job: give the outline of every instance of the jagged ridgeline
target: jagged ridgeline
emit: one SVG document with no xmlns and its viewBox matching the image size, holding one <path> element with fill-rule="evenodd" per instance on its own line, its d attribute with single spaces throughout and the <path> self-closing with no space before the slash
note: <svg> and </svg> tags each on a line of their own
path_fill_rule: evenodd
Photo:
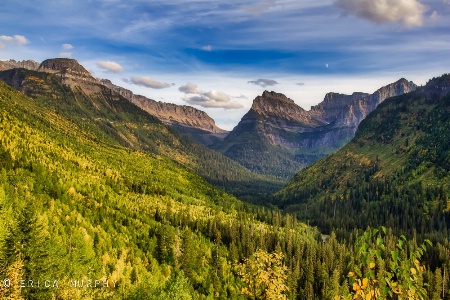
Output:
<svg viewBox="0 0 450 300">
<path fill-rule="evenodd" d="M 204 139 L 213 138 L 217 134 L 223 133 L 206 119 L 204 127 L 212 131 L 208 134 L 203 131 L 186 126 L 182 127 L 178 121 L 172 125 L 162 123 L 160 118 L 167 112 L 167 107 L 161 113 L 161 103 L 138 96 L 132 95 L 126 99 L 126 90 L 113 86 L 110 82 L 98 80 L 92 77 L 88 71 L 75 60 L 69 59 L 51 59 L 43 62 L 37 71 L 24 69 L 12 69 L 0 72 L 0 79 L 34 99 L 58 115 L 63 115 L 94 136 L 98 142 L 113 143 L 133 149 L 137 149 L 166 156 L 192 169 L 210 182 L 244 199 L 251 200 L 263 199 L 281 187 L 279 183 L 273 180 L 269 180 L 251 172 L 232 160 L 193 141 L 178 131 L 203 132 Z M 151 104 L 156 115 L 151 115 L 131 102 L 143 102 L 148 108 Z M 183 108 L 177 108 L 169 107 L 173 113 Z"/>
<path fill-rule="evenodd" d="M 307 111 L 300 107 L 291 99 L 279 93 L 265 91 L 261 96 L 256 97 L 250 110 L 224 140 L 222 143 L 217 144 L 215 148 L 247 168 L 257 173 L 271 176 L 283 181 L 287 181 L 300 170 L 343 146 L 352 139 L 360 122 L 383 101 L 387 98 L 412 91 L 416 88 L 415 84 L 404 79 L 400 79 L 396 82 L 383 87 L 372 94 L 355 92 L 351 95 L 328 93 L 322 102 Z"/>
<path fill-rule="evenodd" d="M 426 86 L 419 88 L 414 92 L 391 98 L 385 101 L 361 123 L 354 139 L 347 145 L 335 153 L 317 162 L 308 168 L 298 173 L 285 188 L 276 195 L 277 203 L 288 211 L 297 213 L 302 220 L 309 220 L 310 224 L 317 225 L 321 230 L 330 231 L 334 228 L 345 232 L 353 228 L 361 228 L 384 225 L 405 233 L 431 237 L 438 241 L 448 241 L 450 182 L 450 75 L 445 75 L 429 81 Z"/>
</svg>

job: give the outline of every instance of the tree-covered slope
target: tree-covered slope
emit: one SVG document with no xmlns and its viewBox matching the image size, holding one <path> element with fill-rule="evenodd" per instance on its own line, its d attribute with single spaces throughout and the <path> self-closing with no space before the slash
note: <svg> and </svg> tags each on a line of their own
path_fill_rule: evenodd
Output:
<svg viewBox="0 0 450 300">
<path fill-rule="evenodd" d="M 84 73 L 54 73 L 55 71 L 40 72 L 22 69 L 13 69 L 0 72 L 0 79 L 34 99 L 47 109 L 59 115 L 63 115 L 82 128 L 94 135 L 97 141 L 112 143 L 134 149 L 163 155 L 172 159 L 191 169 L 210 182 L 244 199 L 250 200 L 263 199 L 268 195 L 280 188 L 280 183 L 266 179 L 262 176 L 252 173 L 232 160 L 193 141 L 160 121 L 132 103 L 117 92 L 101 84 L 89 75 Z M 78 69 L 83 67 L 77 63 Z"/>
<path fill-rule="evenodd" d="M 328 231 L 333 228 L 346 229 L 384 225 L 404 232 L 433 233 L 447 239 L 448 226 L 450 222 L 448 211 L 448 200 L 450 193 L 450 75 L 445 75 L 429 81 L 427 85 L 413 92 L 386 100 L 361 123 L 354 139 L 339 151 L 317 162 L 308 168 L 298 173 L 284 189 L 276 194 L 277 203 L 288 211 L 297 212 L 301 219 L 306 220 L 324 230 Z"/>
<path fill-rule="evenodd" d="M 11 288 L 0 290 L 0 298 L 21 296 L 27 299 L 50 299 L 52 295 L 62 299 L 102 298 L 129 299 L 162 299 L 174 293 L 195 299 L 207 294 L 237 297 L 241 285 L 232 269 L 233 261 L 249 255 L 257 248 L 272 250 L 286 238 L 299 246 L 312 241 L 315 231 L 275 212 L 252 212 L 241 202 L 206 183 L 202 178 L 167 158 L 120 146 L 113 142 L 98 141 L 96 135 L 61 115 L 47 109 L 38 102 L 0 83 L 0 275 L 11 280 Z M 107 281 L 110 288 L 72 288 L 71 280 L 101 280 L 102 285 Z M 37 280 L 57 280 L 58 288 L 37 287 Z M 34 287 L 20 288 L 20 280 L 35 280 Z"/>
<path fill-rule="evenodd" d="M 246 205 L 212 186 L 196 174 L 165 157 L 118 145 L 116 141 L 100 140 L 97 133 L 79 123 L 51 110 L 40 102 L 0 83 L 0 259 L 0 299 L 241 299 L 250 292 L 258 291 L 258 295 L 268 295 L 282 288 L 279 299 L 330 299 L 348 292 L 348 273 L 364 267 L 354 255 L 353 243 L 358 233 L 353 230 L 348 241 L 339 242 L 333 234 L 323 242 L 317 231 L 300 223 L 293 217 L 274 210 Z M 424 260 L 429 268 L 420 273 L 420 279 L 429 284 L 425 290 L 431 298 L 441 294 L 441 285 L 448 286 L 449 277 L 442 278 L 442 267 L 449 273 L 448 243 L 436 246 Z M 384 237 L 386 246 L 377 262 L 389 261 L 390 253 L 396 249 L 397 240 L 389 229 Z M 417 249 L 416 240 L 409 240 L 400 254 L 404 263 L 407 253 Z M 272 287 L 263 274 L 275 274 L 278 286 Z M 257 284 L 247 284 L 254 277 Z"/>
</svg>

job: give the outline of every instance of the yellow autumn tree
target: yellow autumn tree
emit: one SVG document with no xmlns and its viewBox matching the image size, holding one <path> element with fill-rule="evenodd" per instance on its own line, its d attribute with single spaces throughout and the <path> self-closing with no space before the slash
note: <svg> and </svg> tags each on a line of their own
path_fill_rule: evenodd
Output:
<svg viewBox="0 0 450 300">
<path fill-rule="evenodd" d="M 381 231 L 377 229 L 370 230 L 366 230 L 363 235 L 358 238 L 356 244 L 355 261 L 351 266 L 351 270 L 348 275 L 348 290 L 344 291 L 343 295 L 335 295 L 335 300 L 343 299 L 348 300 L 352 299 L 371 300 L 381 299 L 412 300 L 423 300 L 427 299 L 426 291 L 423 279 L 423 275 L 425 271 L 425 266 L 419 261 L 426 250 L 425 244 L 420 245 L 413 251 L 407 251 L 406 246 L 406 237 L 402 236 L 398 239 L 395 250 L 390 251 L 390 255 L 383 257 L 383 253 L 387 252 L 385 247 L 383 238 L 386 233 L 386 229 L 381 226 Z M 431 245 L 430 241 L 426 240 L 425 242 Z"/>
<path fill-rule="evenodd" d="M 287 299 L 286 292 L 288 292 L 288 288 L 286 284 L 287 276 L 287 268 L 283 263 L 283 253 L 268 253 L 263 250 L 258 250 L 251 256 L 235 267 L 238 274 L 242 279 L 245 285 L 240 292 L 252 299 L 265 299 L 269 300 L 278 299 L 280 300 Z"/>
</svg>

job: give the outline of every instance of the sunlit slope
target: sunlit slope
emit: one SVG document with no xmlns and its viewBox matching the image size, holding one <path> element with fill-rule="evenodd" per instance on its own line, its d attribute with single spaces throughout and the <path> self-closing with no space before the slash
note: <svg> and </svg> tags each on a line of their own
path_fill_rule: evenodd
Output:
<svg viewBox="0 0 450 300">
<path fill-rule="evenodd" d="M 130 102 L 118 93 L 95 81 L 92 77 L 74 78 L 65 79 L 51 73 L 33 71 L 22 69 L 14 69 L 0 72 L 0 79 L 31 97 L 41 104 L 42 109 L 51 111 L 58 115 L 62 115 L 74 122 L 79 127 L 92 134 L 98 142 L 108 142 L 134 149 L 163 155 L 174 160 L 191 169 L 210 182 L 230 192 L 247 199 L 258 200 L 273 192 L 281 187 L 279 183 L 267 180 L 263 176 L 254 174 L 230 159 L 195 142 L 168 126 Z"/>
<path fill-rule="evenodd" d="M 446 212 L 448 208 L 447 200 L 450 195 L 450 76 L 446 75 L 432 80 L 425 86 L 414 92 L 386 100 L 360 124 L 355 137 L 347 146 L 298 173 L 288 185 L 277 194 L 277 203 L 290 211 L 298 212 L 301 218 L 328 230 L 332 228 L 347 228 L 384 225 L 394 228 L 424 232 L 445 231 L 449 220 Z"/>
<path fill-rule="evenodd" d="M 39 103 L 0 82 L 0 272 L 3 277 L 12 279 L 14 288 L 0 291 L 0 297 L 23 297 L 29 299 L 46 299 L 55 296 L 63 299 L 102 298 L 160 299 L 174 291 L 198 298 L 210 294 L 238 296 L 240 284 L 232 270 L 232 262 L 252 253 L 257 247 L 271 251 L 286 238 L 296 245 L 291 251 L 311 241 L 316 232 L 276 212 L 251 208 L 207 183 L 199 176 L 169 159 L 126 148 L 106 140 L 99 141 L 97 135 L 62 116 L 42 107 Z M 20 280 L 57 280 L 58 289 L 29 288 L 20 290 Z M 85 289 L 70 287 L 70 280 L 84 280 L 108 282 L 109 288 Z M 220 277 L 214 276 L 220 267 Z"/>
</svg>

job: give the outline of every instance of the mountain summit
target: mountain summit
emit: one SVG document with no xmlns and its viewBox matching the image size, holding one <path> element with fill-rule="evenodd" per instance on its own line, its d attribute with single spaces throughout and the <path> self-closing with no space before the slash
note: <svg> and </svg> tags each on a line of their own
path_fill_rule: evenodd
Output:
<svg viewBox="0 0 450 300">
<path fill-rule="evenodd" d="M 240 122 L 217 148 L 226 155 L 253 171 L 286 180 L 299 170 L 341 147 L 353 138 L 359 123 L 382 102 L 387 98 L 400 95 L 415 90 L 417 85 L 405 79 L 401 79 L 383 87 L 371 94 L 356 92 L 351 95 L 328 93 L 322 102 L 307 111 L 299 106 L 291 99 L 280 93 L 265 91 L 262 95 L 255 98 L 252 106 L 248 113 L 244 115 Z"/>
<path fill-rule="evenodd" d="M 217 127 L 213 119 L 207 113 L 192 107 L 156 101 L 140 95 L 136 95 L 130 90 L 114 85 L 110 80 L 94 78 L 88 70 L 75 59 L 63 58 L 54 58 L 45 60 L 40 64 L 32 60 L 20 61 L 11 60 L 7 61 L 0 61 L 0 70 L 25 69 L 51 74 L 59 77 L 62 83 L 71 87 L 79 90 L 90 97 L 96 98 L 100 94 L 104 93 L 105 88 L 109 90 L 109 93 L 118 94 L 160 120 L 164 123 L 170 125 L 179 131 L 189 136 L 198 142 L 207 145 L 221 141 L 229 132 Z M 25 76 L 23 72 L 15 70 L 0 75 L 2 80 L 17 89 L 23 90 Z"/>
</svg>

